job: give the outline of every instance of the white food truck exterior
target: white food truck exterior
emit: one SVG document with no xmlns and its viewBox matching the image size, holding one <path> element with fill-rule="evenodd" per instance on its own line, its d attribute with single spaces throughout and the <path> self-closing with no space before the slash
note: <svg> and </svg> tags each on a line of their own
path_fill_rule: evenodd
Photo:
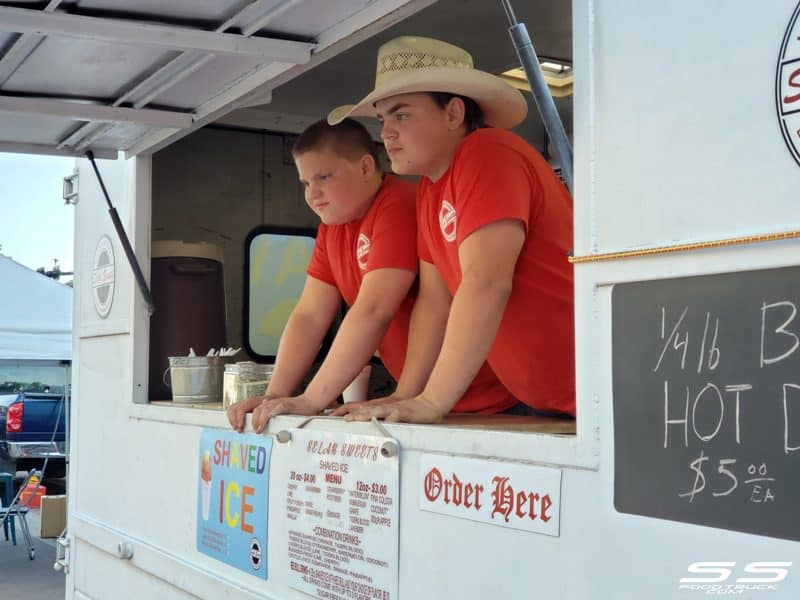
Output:
<svg viewBox="0 0 800 600">
<path fill-rule="evenodd" d="M 800 542 L 788 520 L 785 534 L 759 534 L 759 516 L 744 526 L 717 526 L 620 510 L 631 485 L 615 489 L 620 446 L 615 446 L 615 356 L 626 343 L 614 330 L 614 288 L 629 283 L 800 266 L 800 241 L 791 235 L 800 229 L 800 125 L 791 96 L 800 92 L 800 31 L 797 2 L 662 2 L 575 0 L 573 4 L 574 110 L 574 225 L 577 416 L 575 435 L 436 426 L 349 424 L 337 419 L 316 419 L 304 425 L 299 417 L 276 417 L 265 436 L 290 431 L 290 442 L 273 440 L 268 472 L 266 580 L 198 551 L 199 446 L 204 429 L 228 429 L 224 412 L 148 404 L 147 383 L 149 316 L 115 233 L 89 161 L 78 160 L 80 188 L 76 210 L 72 428 L 69 490 L 67 598 L 306 598 L 305 590 L 320 597 L 483 598 L 689 598 L 723 594 L 768 600 L 800 597 Z M 312 438 L 342 443 L 392 437 L 399 447 L 399 457 L 386 457 L 387 488 L 377 490 L 397 512 L 380 545 L 390 559 L 370 563 L 353 559 L 339 581 L 322 575 L 304 588 L 297 564 L 314 561 L 289 542 L 300 525 L 287 516 L 294 476 L 313 470 L 297 452 L 323 452 Z M 97 163 L 147 276 L 151 244 L 152 155 L 145 154 Z M 762 465 L 758 456 L 743 454 L 734 468 L 708 446 L 702 491 L 697 470 L 685 463 L 685 488 L 673 488 L 675 504 L 717 493 L 721 513 L 732 471 L 742 494 L 747 465 Z M 702 329 L 686 339 L 668 337 L 680 314 L 666 313 L 648 323 L 665 346 L 666 360 L 687 349 L 696 362 Z M 795 481 L 800 471 L 800 422 L 784 399 L 786 421 L 774 431 Z M 800 328 L 788 315 L 771 329 L 786 336 L 785 364 L 800 361 L 789 336 Z M 732 394 L 726 392 L 723 436 L 731 436 Z M 113 249 L 113 269 L 96 257 L 105 238 Z M 765 303 L 800 302 L 797 297 L 762 298 L 754 313 L 761 320 Z M 687 425 L 694 449 L 714 436 Z M 758 505 L 766 522 L 781 496 Z M 641 487 L 657 486 L 662 473 L 656 469 Z M 664 409 L 664 389 L 647 400 Z M 666 417 L 674 420 L 684 405 L 675 403 Z M 698 389 L 693 389 L 686 406 L 695 407 Z M 772 496 L 787 483 L 777 476 Z M 686 244 L 684 251 L 652 251 Z M 797 485 L 787 486 L 797 507 Z M 731 356 L 718 344 L 721 363 Z M 355 497 L 342 491 L 345 506 Z M 695 310 L 714 313 L 701 302 Z M 785 239 L 765 239 L 786 232 Z"/>
</svg>

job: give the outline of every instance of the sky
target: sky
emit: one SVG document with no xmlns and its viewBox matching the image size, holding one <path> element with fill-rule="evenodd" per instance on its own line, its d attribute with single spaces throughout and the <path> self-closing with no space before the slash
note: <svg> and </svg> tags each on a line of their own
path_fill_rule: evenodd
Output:
<svg viewBox="0 0 800 600">
<path fill-rule="evenodd" d="M 63 157 L 0 153 L 0 253 L 34 270 L 44 266 L 48 271 L 54 267 L 53 259 L 58 259 L 61 271 L 73 271 L 74 206 L 66 205 L 62 198 L 62 178 L 73 173 L 75 158 Z M 72 277 L 62 277 L 62 284 Z"/>
</svg>

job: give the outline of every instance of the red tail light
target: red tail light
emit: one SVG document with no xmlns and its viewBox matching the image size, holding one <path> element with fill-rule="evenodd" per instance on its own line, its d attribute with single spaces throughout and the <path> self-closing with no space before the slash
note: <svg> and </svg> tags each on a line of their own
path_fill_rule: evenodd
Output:
<svg viewBox="0 0 800 600">
<path fill-rule="evenodd" d="M 7 432 L 18 432 L 22 431 L 23 417 L 23 403 L 19 402 L 10 405 L 7 412 L 6 429 Z"/>
</svg>

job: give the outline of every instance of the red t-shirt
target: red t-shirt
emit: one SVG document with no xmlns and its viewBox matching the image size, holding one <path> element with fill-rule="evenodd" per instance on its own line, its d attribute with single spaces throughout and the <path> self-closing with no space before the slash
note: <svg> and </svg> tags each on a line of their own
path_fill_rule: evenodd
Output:
<svg viewBox="0 0 800 600">
<path fill-rule="evenodd" d="M 526 238 L 514 272 L 512 292 L 488 356 L 488 362 L 502 383 L 519 400 L 537 409 L 575 414 L 573 270 L 567 258 L 572 239 L 573 225 L 571 200 L 568 192 L 543 157 L 521 138 L 505 130 L 487 128 L 478 130 L 467 136 L 460 145 L 449 168 L 436 183 L 422 177 L 417 191 L 418 249 L 420 259 L 434 264 L 451 293 L 455 294 L 462 278 L 457 246 L 477 229 L 498 220 L 511 219 L 522 221 L 526 230 Z"/>
<path fill-rule="evenodd" d="M 415 184 L 387 175 L 375 199 L 365 215 L 359 220 L 340 225 L 331 226 L 319 224 L 314 250 L 307 272 L 309 276 L 337 287 L 349 307 L 355 302 L 364 274 L 382 268 L 398 268 L 416 272 L 419 266 L 416 246 L 417 228 L 415 206 Z M 378 348 L 381 360 L 394 378 L 399 379 L 405 361 L 411 313 L 415 295 L 409 294 L 401 304 Z M 504 408 L 508 407 L 510 395 L 485 365 L 483 370 L 454 410 L 463 411 L 478 411 L 488 409 L 501 398 L 505 401 Z"/>
<path fill-rule="evenodd" d="M 352 306 L 356 299 L 364 274 L 374 270 L 384 268 L 398 268 L 418 272 L 418 259 L 415 246 L 416 226 L 414 207 L 414 184 L 391 176 L 386 176 L 371 206 L 361 219 L 344 224 L 331 226 L 319 224 L 314 250 L 307 271 L 308 275 L 338 288 L 348 306 Z M 389 372 L 397 381 L 404 365 L 411 311 L 414 299 L 410 294 L 403 301 L 385 334 L 378 348 L 381 359 Z"/>
</svg>

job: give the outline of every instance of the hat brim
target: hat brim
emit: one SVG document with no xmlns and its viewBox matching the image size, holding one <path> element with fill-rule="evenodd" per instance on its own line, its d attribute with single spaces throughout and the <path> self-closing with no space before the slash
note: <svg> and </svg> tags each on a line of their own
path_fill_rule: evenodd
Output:
<svg viewBox="0 0 800 600">
<path fill-rule="evenodd" d="M 374 105 L 377 101 L 393 96 L 407 93 L 428 92 L 446 92 L 464 96 L 473 99 L 482 108 L 485 123 L 493 127 L 509 129 L 523 121 L 527 114 L 528 109 L 526 101 L 520 92 L 498 77 L 480 70 L 449 67 L 438 67 L 427 69 L 419 69 L 394 76 L 387 84 L 376 89 L 356 104 L 337 107 L 328 114 L 328 124 L 334 125 L 351 116 L 376 116 Z"/>
</svg>

